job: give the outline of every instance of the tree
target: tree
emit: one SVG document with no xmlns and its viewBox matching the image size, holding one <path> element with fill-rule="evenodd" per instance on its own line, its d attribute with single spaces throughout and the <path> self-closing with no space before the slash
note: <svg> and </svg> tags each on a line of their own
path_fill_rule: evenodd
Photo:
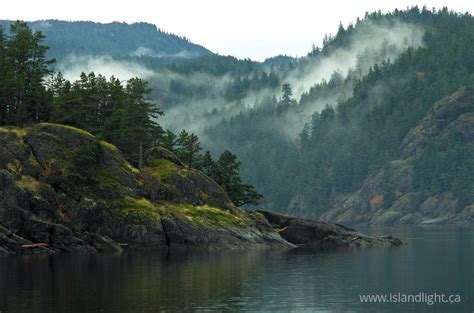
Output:
<svg viewBox="0 0 474 313">
<path fill-rule="evenodd" d="M 200 170 L 204 172 L 207 175 L 211 177 L 215 177 L 216 175 L 217 169 L 217 165 L 215 161 L 213 159 L 209 151 L 205 151 L 207 152 L 204 155 L 200 160 L 199 165 Z"/>
<path fill-rule="evenodd" d="M 291 87 L 291 85 L 287 83 L 284 83 L 281 88 L 282 95 L 279 104 L 278 109 L 278 113 L 281 113 L 287 111 L 292 105 L 296 104 L 296 100 L 292 98 L 293 93 Z"/>
<path fill-rule="evenodd" d="M 0 113 L 0 125 L 16 125 L 21 126 L 27 123 L 31 123 L 44 121 L 49 118 L 50 109 L 49 105 L 50 101 L 44 82 L 45 77 L 52 73 L 48 66 L 55 61 L 46 58 L 46 52 L 50 48 L 42 44 L 44 37 L 42 33 L 38 31 L 33 33 L 26 23 L 18 21 L 11 25 L 10 30 L 10 36 L 5 37 L 1 31 L 0 38 L 0 56 L 2 100 L 2 104 L 3 108 Z"/>
<path fill-rule="evenodd" d="M 0 125 L 5 125 L 7 116 L 7 112 L 6 89 L 6 83 L 8 67 L 7 59 L 6 52 L 7 54 L 6 47 L 6 39 L 1 26 L 0 27 Z"/>
<path fill-rule="evenodd" d="M 190 134 L 183 129 L 180 133 L 177 139 L 178 148 L 177 150 L 179 158 L 184 161 L 190 171 L 197 158 L 198 154 L 202 149 L 201 145 L 197 136 L 192 133 Z"/>
<path fill-rule="evenodd" d="M 236 206 L 240 206 L 248 204 L 258 205 L 259 204 L 263 196 L 256 192 L 252 185 L 243 184 L 239 173 L 241 164 L 237 159 L 237 157 L 228 150 L 225 150 L 219 157 L 217 161 L 217 171 L 214 178 L 218 184 L 222 187 Z"/>
<path fill-rule="evenodd" d="M 159 130 L 156 120 L 158 116 L 163 114 L 156 105 L 144 99 L 152 91 L 147 86 L 147 82 L 139 78 L 133 78 L 127 81 L 125 92 L 126 101 L 123 109 L 122 132 L 122 144 L 131 157 L 131 160 L 137 164 L 140 169 L 143 165 L 143 150 L 150 147 L 156 134 Z"/>
<path fill-rule="evenodd" d="M 177 141 L 177 137 L 172 131 L 168 130 L 167 130 L 163 132 L 158 136 L 157 144 L 173 152 L 177 151 L 176 150 Z"/>
</svg>

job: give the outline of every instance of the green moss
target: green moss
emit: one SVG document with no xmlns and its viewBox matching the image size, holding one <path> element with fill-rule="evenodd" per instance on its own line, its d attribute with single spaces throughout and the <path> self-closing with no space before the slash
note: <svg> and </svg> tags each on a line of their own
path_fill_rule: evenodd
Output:
<svg viewBox="0 0 474 313">
<path fill-rule="evenodd" d="M 232 213 L 228 211 L 212 207 L 206 205 L 202 206 L 195 206 L 187 204 L 180 204 L 178 205 L 171 205 L 165 206 L 165 211 L 168 213 L 172 213 L 185 219 L 193 223 L 201 225 L 236 226 L 240 227 L 249 225 L 251 223 L 251 219 L 243 213 L 239 212 Z"/>
<path fill-rule="evenodd" d="M 105 149 L 113 153 L 117 153 L 119 151 L 118 148 L 114 145 L 105 141 L 99 141 L 99 144 Z"/>
<path fill-rule="evenodd" d="M 9 132 L 14 133 L 17 137 L 21 138 L 25 137 L 29 129 L 30 128 L 21 128 L 10 126 L 3 126 L 5 127 L 0 127 L 0 132 Z"/>
<path fill-rule="evenodd" d="M 16 185 L 21 188 L 24 189 L 28 189 L 35 192 L 39 190 L 41 183 L 32 177 L 31 176 L 23 175 L 20 179 L 16 181 Z"/>
<path fill-rule="evenodd" d="M 150 167 L 149 168 L 152 174 L 159 176 L 161 178 L 166 178 L 178 172 L 177 166 L 172 162 L 168 160 L 162 159 L 155 159 L 150 163 Z"/>
<path fill-rule="evenodd" d="M 148 200 L 144 198 L 137 198 L 127 197 L 123 199 L 117 200 L 117 204 L 125 217 L 131 221 L 138 223 L 146 221 L 158 221 L 162 213 L 162 211 Z"/>
<path fill-rule="evenodd" d="M 60 128 L 75 132 L 92 139 L 96 138 L 91 133 L 85 130 L 81 129 L 66 125 L 50 123 L 41 123 L 38 125 L 43 126 L 47 126 Z"/>
</svg>

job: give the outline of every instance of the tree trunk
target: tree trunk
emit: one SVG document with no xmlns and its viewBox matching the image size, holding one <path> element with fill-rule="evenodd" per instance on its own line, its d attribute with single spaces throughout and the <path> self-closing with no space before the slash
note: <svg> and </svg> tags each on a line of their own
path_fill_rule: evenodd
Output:
<svg viewBox="0 0 474 313">
<path fill-rule="evenodd" d="M 142 140 L 140 140 L 139 147 L 139 156 L 138 165 L 139 169 L 142 169 L 143 165 L 143 144 Z"/>
</svg>

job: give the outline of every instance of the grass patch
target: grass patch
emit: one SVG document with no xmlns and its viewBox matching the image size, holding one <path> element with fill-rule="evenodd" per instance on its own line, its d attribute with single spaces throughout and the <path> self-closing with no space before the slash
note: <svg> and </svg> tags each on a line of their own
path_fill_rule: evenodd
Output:
<svg viewBox="0 0 474 313">
<path fill-rule="evenodd" d="M 26 136 L 28 132 L 29 128 L 21 128 L 10 126 L 3 126 L 5 127 L 0 127 L 0 131 L 3 132 L 9 132 L 14 133 L 17 137 L 22 138 Z"/>
<path fill-rule="evenodd" d="M 172 175 L 177 172 L 177 170 L 176 165 L 172 162 L 168 160 L 162 159 L 155 159 L 149 164 L 151 165 L 149 168 L 150 172 L 155 175 L 159 176 L 162 178 L 166 178 Z"/>
<path fill-rule="evenodd" d="M 234 214 L 228 211 L 212 207 L 206 205 L 202 206 L 195 206 L 187 204 L 181 204 L 179 205 L 169 205 L 165 207 L 166 213 L 173 213 L 178 216 L 180 216 L 193 223 L 201 225 L 228 226 L 238 226 L 240 227 L 249 225 L 251 221 L 248 217 L 243 214 Z"/>
<path fill-rule="evenodd" d="M 125 217 L 130 220 L 134 222 L 139 223 L 146 221 L 158 221 L 162 213 L 162 211 L 148 200 L 144 198 L 137 198 L 127 197 L 117 201 L 117 203 Z"/>
<path fill-rule="evenodd" d="M 42 126 L 46 126 L 60 128 L 75 132 L 87 137 L 91 139 L 95 139 L 95 136 L 93 135 L 89 132 L 85 130 L 70 126 L 66 125 L 50 123 L 41 123 L 38 125 Z"/>
<path fill-rule="evenodd" d="M 35 192 L 39 190 L 41 183 L 32 177 L 31 176 L 23 175 L 22 175 L 20 179 L 16 181 L 16 185 L 21 188 L 24 189 L 28 189 Z"/>
<path fill-rule="evenodd" d="M 111 152 L 115 153 L 119 152 L 118 148 L 114 145 L 108 142 L 104 141 L 99 141 L 99 144 L 105 149 Z"/>
</svg>

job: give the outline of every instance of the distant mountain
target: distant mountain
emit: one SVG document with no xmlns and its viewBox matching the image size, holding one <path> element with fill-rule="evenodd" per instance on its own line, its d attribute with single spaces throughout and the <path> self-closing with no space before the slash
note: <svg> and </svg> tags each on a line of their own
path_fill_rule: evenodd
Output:
<svg viewBox="0 0 474 313">
<path fill-rule="evenodd" d="M 275 66 L 283 64 L 293 63 L 293 62 L 297 61 L 297 58 L 285 55 L 277 55 L 277 56 L 266 58 L 263 63 L 265 65 L 271 66 Z"/>
<path fill-rule="evenodd" d="M 85 21 L 73 22 L 54 20 L 43 20 L 39 21 L 29 22 L 29 26 L 34 30 L 40 30 L 46 37 L 45 42 L 50 48 L 50 57 L 61 59 L 70 54 L 81 55 L 110 55 L 114 57 L 142 56 L 153 57 L 192 58 L 212 54 L 209 50 L 199 45 L 190 42 L 187 38 L 164 32 L 151 23 L 137 23 L 131 24 L 115 22 L 105 24 Z M 14 21 L 0 20 L 0 25 L 8 32 L 10 24 Z"/>
</svg>

